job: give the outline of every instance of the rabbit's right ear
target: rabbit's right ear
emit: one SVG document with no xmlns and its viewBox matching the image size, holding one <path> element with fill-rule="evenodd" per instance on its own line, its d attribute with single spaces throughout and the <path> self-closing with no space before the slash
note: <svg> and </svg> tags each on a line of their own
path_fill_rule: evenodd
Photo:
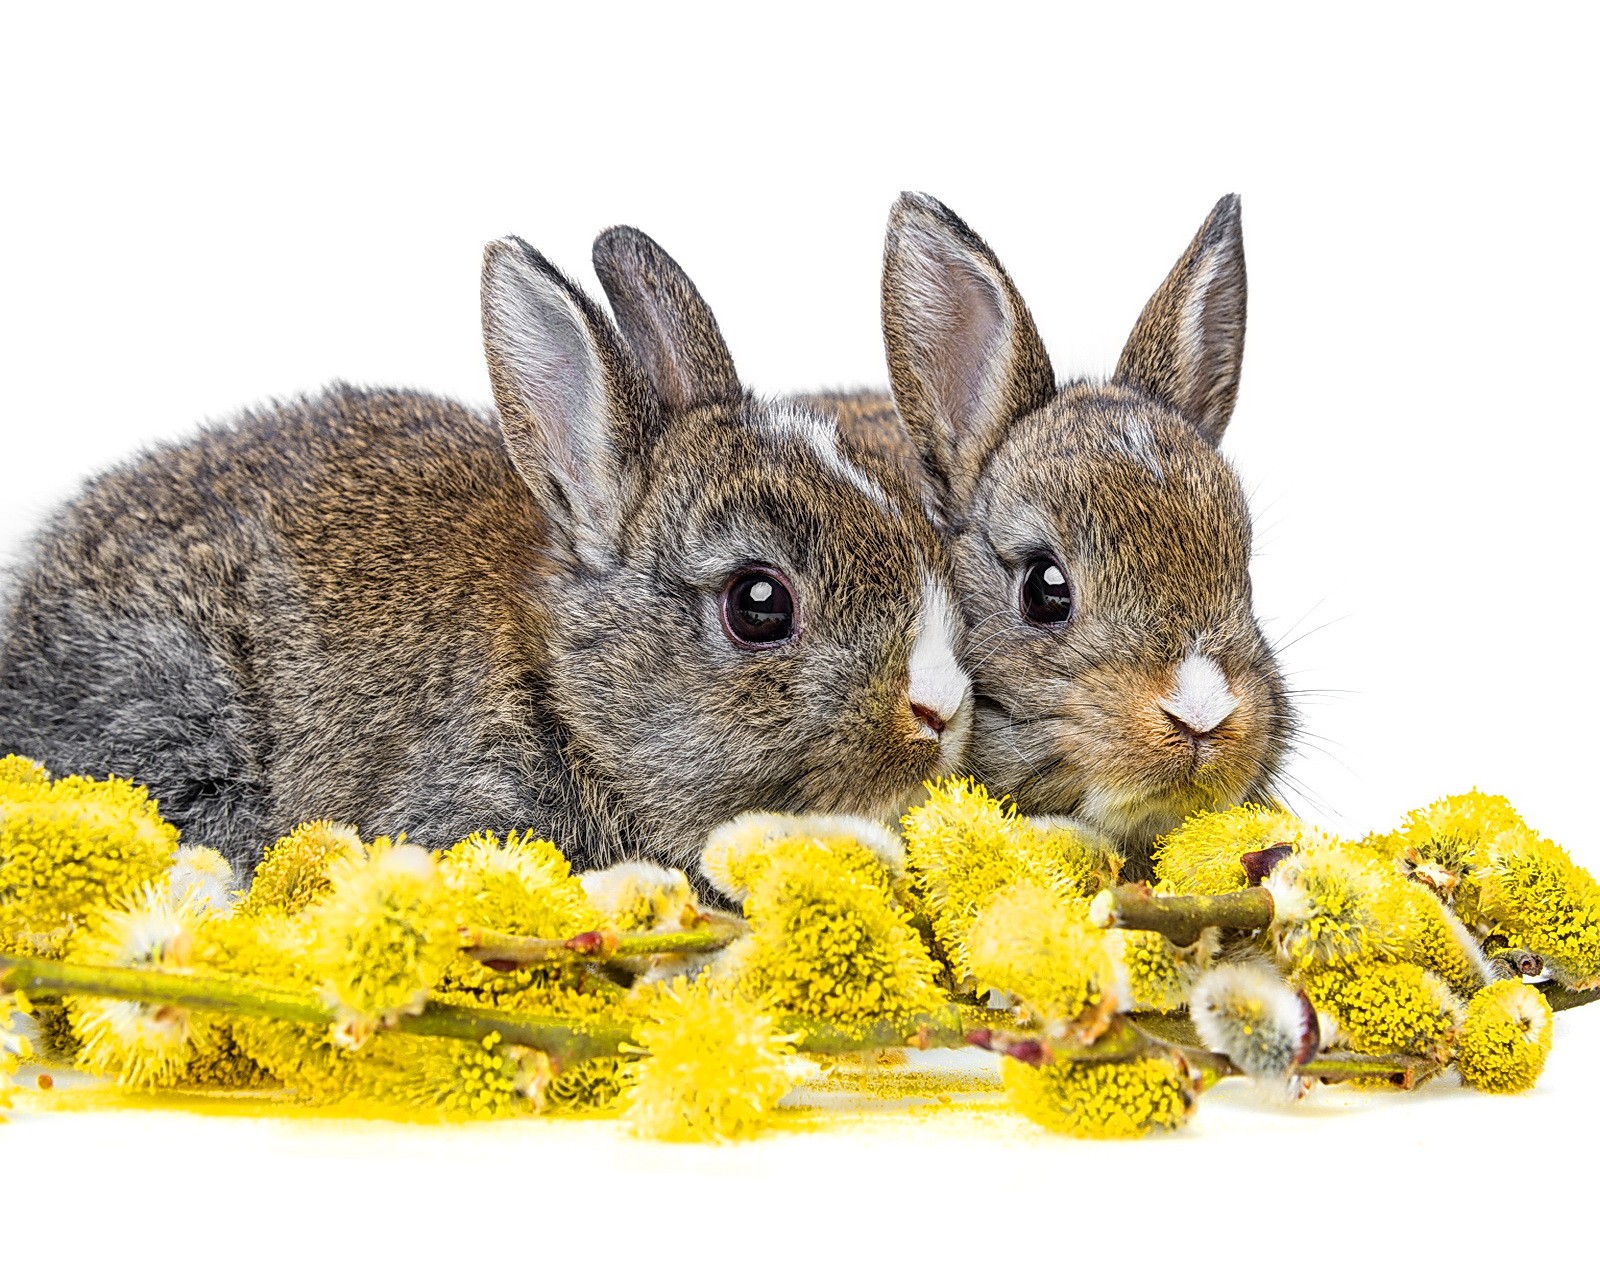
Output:
<svg viewBox="0 0 1600 1280">
<path fill-rule="evenodd" d="M 482 274 L 483 329 L 490 378 L 508 452 L 518 472 L 540 500 L 554 536 L 591 569 L 612 562 L 626 504 L 630 462 L 641 453 L 660 416 L 660 405 L 614 328 L 598 307 L 539 253 L 514 236 L 487 245 Z"/>
<path fill-rule="evenodd" d="M 882 295 L 884 334 L 890 374 L 898 411 L 943 497 L 947 519 L 964 503 L 970 482 L 1002 429 L 1014 420 L 1043 406 L 1056 393 L 1051 365 L 1029 311 L 993 252 L 961 219 L 934 198 L 916 193 L 903 193 L 891 211 L 885 243 Z"/>
</svg>

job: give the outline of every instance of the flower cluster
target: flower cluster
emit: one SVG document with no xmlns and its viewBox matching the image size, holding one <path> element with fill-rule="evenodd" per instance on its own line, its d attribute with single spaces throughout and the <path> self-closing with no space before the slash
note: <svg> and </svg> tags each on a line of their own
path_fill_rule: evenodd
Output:
<svg viewBox="0 0 1600 1280">
<path fill-rule="evenodd" d="M 767 1124 L 817 1056 L 845 1054 L 853 1070 L 835 1075 L 867 1088 L 906 1047 L 976 1045 L 997 1053 L 1008 1104 L 1048 1130 L 1090 1138 L 1131 1137 L 1182 1126 L 1204 1089 L 1241 1074 L 1292 1100 L 1321 1080 L 1411 1085 L 1447 1070 L 1486 1093 L 1533 1088 L 1551 1048 L 1552 1011 L 1600 986 L 1600 886 L 1559 847 L 1533 832 L 1503 799 L 1471 791 L 1413 812 L 1394 831 L 1343 841 L 1260 805 L 1194 815 L 1157 844 L 1154 885 L 1119 885 L 1119 856 L 1069 821 L 1031 821 L 969 779 L 937 784 L 895 831 L 865 818 L 750 813 L 712 832 L 697 869 L 738 911 L 704 907 L 684 870 L 628 862 L 577 877 L 559 848 L 531 833 L 477 833 L 438 851 L 321 821 L 300 826 L 267 849 L 246 885 L 213 850 L 183 843 L 142 789 L 122 779 L 54 778 L 32 761 L 0 758 L 0 1108 L 11 1098 L 32 1015 L 37 1046 L 130 1089 L 269 1090 L 299 1105 L 461 1121 L 574 1110 L 621 1114 L 637 1133 L 669 1140 L 745 1137 Z"/>
</svg>

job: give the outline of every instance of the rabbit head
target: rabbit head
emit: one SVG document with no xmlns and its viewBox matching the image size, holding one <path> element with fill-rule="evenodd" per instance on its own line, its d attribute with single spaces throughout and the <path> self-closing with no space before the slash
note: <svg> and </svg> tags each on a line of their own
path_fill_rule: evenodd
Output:
<svg viewBox="0 0 1600 1280">
<path fill-rule="evenodd" d="M 990 248 L 943 204 L 908 193 L 893 208 L 886 241 L 883 298 L 886 345 L 897 409 L 922 455 L 949 536 L 969 630 L 968 664 L 977 692 L 972 761 L 978 775 L 1029 813 L 1064 814 L 1122 843 L 1136 876 L 1151 839 L 1192 811 L 1266 796 L 1294 721 L 1278 666 L 1253 613 L 1250 575 L 1251 524 L 1240 482 L 1217 448 L 1235 402 L 1244 339 L 1246 283 L 1237 197 L 1222 199 L 1142 313 L 1109 381 L 1058 384 L 1026 306 Z"/>
<path fill-rule="evenodd" d="M 534 250 L 512 238 L 488 246 L 482 280 L 486 347 L 497 408 L 512 460 L 546 516 L 529 583 L 565 758 L 622 812 L 632 854 L 681 864 L 694 856 L 707 830 L 747 809 L 812 810 L 892 817 L 927 780 L 961 766 L 972 713 L 968 680 L 957 659 L 962 629 L 946 548 L 911 484 L 851 452 L 828 417 L 799 405 L 758 399 L 742 388 L 715 319 L 681 268 L 642 232 L 617 227 L 596 241 L 595 264 L 618 325 Z"/>
</svg>

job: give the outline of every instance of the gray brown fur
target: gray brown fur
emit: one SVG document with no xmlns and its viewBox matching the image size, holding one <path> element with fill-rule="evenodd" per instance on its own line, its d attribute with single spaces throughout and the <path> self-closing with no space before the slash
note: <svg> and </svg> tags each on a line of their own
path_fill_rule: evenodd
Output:
<svg viewBox="0 0 1600 1280">
<path fill-rule="evenodd" d="M 1143 875 L 1152 838 L 1195 809 L 1266 797 L 1293 731 L 1293 716 L 1275 659 L 1253 614 L 1249 572 L 1251 521 L 1237 477 L 1216 449 L 1236 397 L 1243 344 L 1246 289 L 1237 197 L 1222 200 L 1140 317 L 1112 380 L 1046 386 L 1040 375 L 1050 364 L 1031 317 L 992 251 L 948 209 L 927 197 L 907 195 L 892 212 L 885 251 L 884 314 L 887 352 L 897 404 L 947 503 L 947 522 L 969 625 L 968 664 L 978 696 L 972 762 L 979 777 L 1030 813 L 1066 815 L 1121 841 L 1130 857 L 1129 874 Z M 1200 742 L 1190 741 L 1156 704 L 1172 690 L 1176 665 L 1193 651 L 1219 664 L 1240 706 Z M 1029 560 L 1043 552 L 1057 558 L 1075 589 L 1072 621 L 1044 629 L 1019 613 L 1019 583 Z"/>
<path fill-rule="evenodd" d="M 905 697 L 925 578 L 948 579 L 947 553 L 907 482 L 864 452 L 853 460 L 884 487 L 886 505 L 854 485 L 792 429 L 796 409 L 745 394 L 705 307 L 671 259 L 638 233 L 613 238 L 607 288 L 668 297 L 653 318 L 619 307 L 635 339 L 648 331 L 656 349 L 643 366 L 599 308 L 521 241 L 492 244 L 485 258 L 486 343 L 499 418 L 420 393 L 343 387 L 250 413 L 119 466 L 94 480 L 36 536 L 16 576 L 0 644 L 0 749 L 35 756 L 59 772 L 120 773 L 147 784 L 188 839 L 217 846 L 245 869 L 265 843 L 299 822 L 322 817 L 438 845 L 477 829 L 531 828 L 557 841 L 581 868 L 639 856 L 683 865 L 711 827 L 751 807 L 890 814 L 951 761 L 918 731 Z M 775 651 L 737 652 L 720 632 L 716 596 L 731 570 L 755 559 L 782 567 L 800 590 L 802 639 Z M 526 373 L 554 369 L 554 384 L 529 385 Z"/>
</svg>

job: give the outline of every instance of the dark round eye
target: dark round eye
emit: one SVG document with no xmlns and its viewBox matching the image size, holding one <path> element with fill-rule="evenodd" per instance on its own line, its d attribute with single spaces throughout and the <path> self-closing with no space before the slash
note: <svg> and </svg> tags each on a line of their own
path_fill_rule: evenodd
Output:
<svg viewBox="0 0 1600 1280">
<path fill-rule="evenodd" d="M 723 591 L 721 599 L 721 616 L 725 632 L 736 645 L 747 648 L 761 648 L 778 646 L 792 639 L 796 629 L 796 610 L 792 590 L 777 571 L 766 567 L 755 567 L 741 570 L 732 577 Z"/>
<path fill-rule="evenodd" d="M 1071 587 L 1064 572 L 1053 558 L 1041 555 L 1028 563 L 1022 578 L 1020 608 L 1023 615 L 1029 622 L 1043 626 L 1067 622 L 1072 614 L 1073 598 Z"/>
</svg>

